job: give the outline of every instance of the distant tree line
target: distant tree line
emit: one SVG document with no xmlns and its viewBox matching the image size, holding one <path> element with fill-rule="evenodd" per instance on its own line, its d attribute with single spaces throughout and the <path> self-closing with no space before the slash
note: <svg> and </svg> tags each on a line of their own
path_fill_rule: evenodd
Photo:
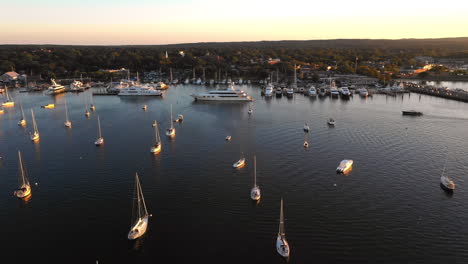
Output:
<svg viewBox="0 0 468 264">
<path fill-rule="evenodd" d="M 129 68 L 132 72 L 161 71 L 167 74 L 170 68 L 179 76 L 191 78 L 193 69 L 199 78 L 204 70 L 207 79 L 228 77 L 265 78 L 272 72 L 279 72 L 284 75 L 291 75 L 295 64 L 301 67 L 309 67 L 315 71 L 325 71 L 330 69 L 334 72 L 343 74 L 356 73 L 383 79 L 395 75 L 402 66 L 422 66 L 412 59 L 417 56 L 429 56 L 436 57 L 451 56 L 468 57 L 468 39 L 433 40 L 406 40 L 396 41 L 347 40 L 305 42 L 286 41 L 280 42 L 205 43 L 157 46 L 88 46 L 28 45 L 0 45 L 0 72 L 14 71 L 41 76 L 46 79 L 53 77 L 64 78 L 77 78 L 82 74 L 90 77 L 107 80 L 113 75 L 99 70 Z M 271 63 L 271 59 L 279 59 L 278 63 Z"/>
</svg>

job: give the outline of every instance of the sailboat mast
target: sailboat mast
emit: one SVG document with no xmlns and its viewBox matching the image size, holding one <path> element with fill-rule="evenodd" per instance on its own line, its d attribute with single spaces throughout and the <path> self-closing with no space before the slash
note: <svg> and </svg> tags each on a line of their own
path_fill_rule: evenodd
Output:
<svg viewBox="0 0 468 264">
<path fill-rule="evenodd" d="M 68 113 L 67 102 L 66 97 L 65 96 L 65 101 L 66 115 L 66 120 L 68 123 L 69 119 Z"/>
<path fill-rule="evenodd" d="M 22 120 L 26 119 L 25 118 L 24 113 L 22 106 L 22 104 L 20 104 L 21 111 L 22 115 Z"/>
<path fill-rule="evenodd" d="M 156 120 L 154 121 L 155 123 L 156 124 L 154 130 L 155 128 L 155 139 L 156 143 L 159 143 L 160 141 L 159 137 L 159 133 L 157 124 Z"/>
<path fill-rule="evenodd" d="M 172 113 L 172 105 L 171 103 L 170 110 L 170 118 L 171 128 L 173 128 Z"/>
<path fill-rule="evenodd" d="M 38 131 L 36 121 L 34 115 L 33 109 L 31 109 L 31 113 L 33 122 L 33 127 L 34 133 L 37 133 Z"/>
<path fill-rule="evenodd" d="M 102 137 L 101 134 L 100 117 L 98 115 L 98 135 L 100 139 Z"/>
<path fill-rule="evenodd" d="M 254 187 L 256 187 L 256 156 L 254 156 Z"/>
<path fill-rule="evenodd" d="M 283 207 L 283 200 L 281 197 L 280 218 L 279 230 L 279 234 L 282 238 L 284 235 L 284 224 Z"/>
<path fill-rule="evenodd" d="M 138 179 L 138 183 L 140 195 L 143 206 L 144 214 L 142 215 L 143 217 L 148 215 L 148 214 L 145 201 L 144 198 L 140 182 Z"/>
<path fill-rule="evenodd" d="M 22 159 L 21 153 L 22 152 L 18 151 L 19 162 L 21 177 L 21 181 L 20 186 L 22 186 L 27 183 L 25 177 L 24 169 Z"/>
</svg>

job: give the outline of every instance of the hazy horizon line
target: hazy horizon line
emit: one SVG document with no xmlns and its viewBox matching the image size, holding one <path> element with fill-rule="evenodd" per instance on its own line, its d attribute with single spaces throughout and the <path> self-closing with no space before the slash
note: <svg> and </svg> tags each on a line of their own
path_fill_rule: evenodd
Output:
<svg viewBox="0 0 468 264">
<path fill-rule="evenodd" d="M 176 43 L 154 44 L 74 44 L 52 43 L 10 43 L 6 44 L 0 43 L 0 46 L 21 46 L 30 45 L 37 46 L 41 45 L 48 46 L 159 46 L 182 45 L 202 44 L 231 43 L 248 43 L 257 42 L 255 43 L 264 42 L 290 42 L 313 41 L 323 41 L 346 40 L 389 40 L 393 41 L 406 40 L 426 40 L 459 39 L 468 38 L 468 36 L 461 36 L 457 37 L 452 37 L 430 38 L 350 38 L 310 39 L 297 39 L 269 40 L 256 40 L 234 41 L 218 41 L 196 42 L 182 42 Z"/>
</svg>

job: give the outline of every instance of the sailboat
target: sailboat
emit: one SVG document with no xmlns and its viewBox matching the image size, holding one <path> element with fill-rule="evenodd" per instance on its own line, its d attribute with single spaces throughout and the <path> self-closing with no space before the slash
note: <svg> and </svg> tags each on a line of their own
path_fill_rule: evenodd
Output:
<svg viewBox="0 0 468 264">
<path fill-rule="evenodd" d="M 242 154 L 240 159 L 236 162 L 233 164 L 233 168 L 239 168 L 244 166 L 245 164 L 245 157 L 242 155 L 244 154 Z"/>
<path fill-rule="evenodd" d="M 14 100 L 13 102 L 8 92 L 8 90 L 7 86 L 5 86 L 6 102 L 5 100 L 2 104 L 3 107 L 10 107 L 14 106 Z"/>
<path fill-rule="evenodd" d="M 277 237 L 276 246 L 277 252 L 283 257 L 288 258 L 290 254 L 290 250 L 289 245 L 285 237 L 284 221 L 283 208 L 283 200 L 281 197 L 281 201 L 280 218 L 279 229 Z"/>
<path fill-rule="evenodd" d="M 145 112 L 146 111 L 148 107 L 147 107 L 146 103 L 142 108 Z"/>
<path fill-rule="evenodd" d="M 249 106 L 248 114 L 251 115 L 252 115 L 253 111 L 251 103 Z"/>
<path fill-rule="evenodd" d="M 90 109 L 91 111 L 95 111 L 96 109 L 95 105 L 92 103 L 94 103 L 93 100 L 93 96 L 91 96 L 91 104 Z"/>
<path fill-rule="evenodd" d="M 31 108 L 31 113 L 33 124 L 33 131 L 32 135 L 30 132 L 30 137 L 32 141 L 36 141 L 39 140 L 40 137 L 39 132 L 37 126 L 36 120 L 35 119 L 33 110 Z"/>
<path fill-rule="evenodd" d="M 28 178 L 27 178 L 25 169 L 23 163 L 21 153 L 22 152 L 18 151 L 19 165 L 19 175 L 18 181 L 19 179 L 18 189 L 14 192 L 14 196 L 18 197 L 19 198 L 26 198 L 31 195 L 31 187 Z"/>
<path fill-rule="evenodd" d="M 64 127 L 71 128 L 72 124 L 70 120 L 69 119 L 68 110 L 66 97 L 65 100 L 65 104 L 66 116 L 66 120 L 64 124 L 66 126 Z"/>
<path fill-rule="evenodd" d="M 310 128 L 308 124 L 306 123 L 305 123 L 303 128 L 304 132 L 309 132 Z"/>
<path fill-rule="evenodd" d="M 86 103 L 85 110 L 85 116 L 88 117 L 90 116 L 90 113 L 88 109 L 88 105 Z"/>
<path fill-rule="evenodd" d="M 23 109 L 21 104 L 20 103 L 21 113 L 21 118 L 18 122 L 18 125 L 21 126 L 26 126 L 27 123 L 25 117 Z"/>
<path fill-rule="evenodd" d="M 159 129 L 158 128 L 157 123 L 158 122 L 154 121 L 155 135 L 155 145 L 151 147 L 150 152 L 156 154 L 160 152 L 162 147 L 161 140 L 159 133 Z"/>
<path fill-rule="evenodd" d="M 104 140 L 101 133 L 101 130 L 100 119 L 98 115 L 98 137 L 95 142 L 95 145 L 98 146 L 102 145 L 104 142 Z"/>
<path fill-rule="evenodd" d="M 257 185 L 256 182 L 256 156 L 254 156 L 254 182 L 252 190 L 251 188 L 250 196 L 252 200 L 257 201 L 261 198 L 261 194 L 260 189 Z"/>
<path fill-rule="evenodd" d="M 447 158 L 446 158 L 443 169 L 442 174 L 440 180 L 441 183 L 440 184 L 442 188 L 443 189 L 448 192 L 453 192 L 453 191 L 455 188 L 455 183 L 449 177 L 445 175 L 445 170 L 446 166 Z"/>
<path fill-rule="evenodd" d="M 145 233 L 147 228 L 149 215 L 148 214 L 142 191 L 141 186 L 138 175 L 136 172 L 135 179 L 135 189 L 134 193 L 133 204 L 132 219 L 131 228 L 128 234 L 128 240 L 132 240 L 136 239 L 141 236 Z"/>
<path fill-rule="evenodd" d="M 307 138 L 307 134 L 305 134 L 304 145 L 303 143 L 304 148 L 308 148 L 309 146 L 309 144 Z"/>
<path fill-rule="evenodd" d="M 171 137 L 175 136 L 176 132 L 176 131 L 173 125 L 172 112 L 172 105 L 171 103 L 170 110 L 170 118 L 169 120 L 171 125 L 169 126 L 171 127 L 166 130 L 166 135 L 170 137 Z"/>
</svg>

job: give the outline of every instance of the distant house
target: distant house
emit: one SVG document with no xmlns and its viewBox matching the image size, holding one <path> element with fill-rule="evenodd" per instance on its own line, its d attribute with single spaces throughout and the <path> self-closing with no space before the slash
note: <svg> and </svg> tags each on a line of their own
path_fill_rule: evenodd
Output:
<svg viewBox="0 0 468 264">
<path fill-rule="evenodd" d="M 7 83 L 18 80 L 19 74 L 15 72 L 11 71 L 13 72 L 7 72 L 2 75 L 1 74 L 0 80 L 4 82 L 5 83 Z"/>
</svg>

